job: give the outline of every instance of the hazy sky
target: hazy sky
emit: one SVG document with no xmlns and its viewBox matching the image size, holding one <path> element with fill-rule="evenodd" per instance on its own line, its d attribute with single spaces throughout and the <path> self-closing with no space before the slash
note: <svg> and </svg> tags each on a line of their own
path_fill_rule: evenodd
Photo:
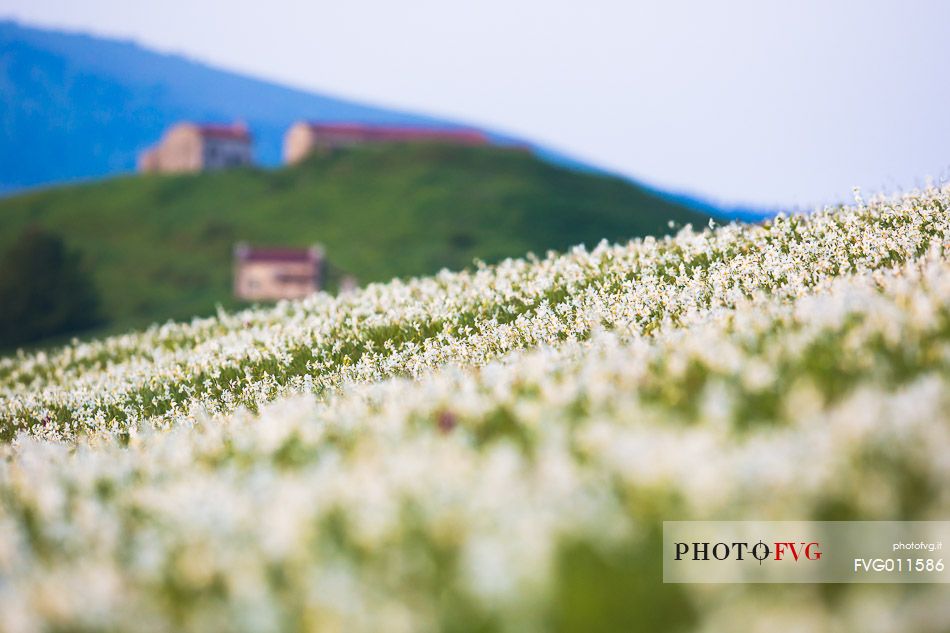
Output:
<svg viewBox="0 0 950 633">
<path fill-rule="evenodd" d="M 950 177 L 950 5 L 949 1 L 739 0 L 706 1 L 508 0 L 320 0 L 135 1 L 123 0 L 0 0 L 0 16 L 137 40 L 142 44 L 305 88 L 461 119 L 545 143 L 588 161 L 664 188 L 695 193 L 717 201 L 805 207 L 850 196 L 851 186 L 890 191 Z"/>
</svg>

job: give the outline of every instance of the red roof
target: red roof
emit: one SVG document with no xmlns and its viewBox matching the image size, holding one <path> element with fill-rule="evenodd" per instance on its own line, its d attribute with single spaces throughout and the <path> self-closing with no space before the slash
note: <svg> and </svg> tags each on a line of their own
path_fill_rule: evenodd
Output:
<svg viewBox="0 0 950 633">
<path fill-rule="evenodd" d="M 202 124 L 197 126 L 202 137 L 250 141 L 250 135 L 247 126 L 243 124 L 221 125 L 223 124 Z"/>
<path fill-rule="evenodd" d="M 301 263 L 314 262 L 319 261 L 319 255 L 316 250 L 308 248 L 299 249 L 293 248 L 265 248 L 239 247 L 236 254 L 241 261 L 271 262 L 297 262 Z"/>
<path fill-rule="evenodd" d="M 367 142 L 439 141 L 476 145 L 488 144 L 489 138 L 479 130 L 467 128 L 445 128 L 414 126 L 402 126 L 354 123 L 320 123 L 314 122 L 308 124 L 315 133 L 339 139 Z"/>
</svg>

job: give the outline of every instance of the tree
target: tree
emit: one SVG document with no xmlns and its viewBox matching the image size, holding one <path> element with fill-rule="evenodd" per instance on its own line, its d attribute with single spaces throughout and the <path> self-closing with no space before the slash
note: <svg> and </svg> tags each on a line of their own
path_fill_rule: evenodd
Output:
<svg viewBox="0 0 950 633">
<path fill-rule="evenodd" d="M 17 241 L 0 258 L 0 347 L 7 348 L 39 340 L 45 337 L 78 331 L 98 323 L 99 298 L 88 273 L 82 266 L 79 253 L 67 249 L 60 236 L 37 227 L 30 227 L 25 230 Z"/>
</svg>

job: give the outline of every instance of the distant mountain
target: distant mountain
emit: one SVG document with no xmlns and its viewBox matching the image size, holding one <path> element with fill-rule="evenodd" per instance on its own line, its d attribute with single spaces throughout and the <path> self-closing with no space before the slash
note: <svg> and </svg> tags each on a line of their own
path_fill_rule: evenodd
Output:
<svg viewBox="0 0 950 633">
<path fill-rule="evenodd" d="M 265 165 L 279 165 L 283 132 L 296 119 L 447 125 L 451 122 L 311 93 L 217 69 L 179 56 L 156 53 L 131 42 L 31 28 L 9 21 L 0 21 L 0 192 L 39 185 L 106 176 L 134 170 L 138 152 L 158 140 L 165 128 L 179 120 L 232 122 L 241 119 L 254 132 L 256 160 Z"/>
</svg>

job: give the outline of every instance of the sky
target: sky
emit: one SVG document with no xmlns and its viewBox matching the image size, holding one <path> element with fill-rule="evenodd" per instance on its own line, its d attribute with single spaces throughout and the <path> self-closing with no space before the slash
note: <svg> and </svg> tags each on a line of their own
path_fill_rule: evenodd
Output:
<svg viewBox="0 0 950 633">
<path fill-rule="evenodd" d="M 226 0 L 0 0 L 0 15 L 29 23 L 134 40 L 144 45 L 294 86 L 455 119 L 540 142 L 593 164 L 664 189 L 697 195 L 718 203 L 799 210 L 850 199 L 854 185 L 866 192 L 892 192 L 950 179 L 950 3 L 945 0 L 646 1 L 568 0 Z"/>
</svg>

